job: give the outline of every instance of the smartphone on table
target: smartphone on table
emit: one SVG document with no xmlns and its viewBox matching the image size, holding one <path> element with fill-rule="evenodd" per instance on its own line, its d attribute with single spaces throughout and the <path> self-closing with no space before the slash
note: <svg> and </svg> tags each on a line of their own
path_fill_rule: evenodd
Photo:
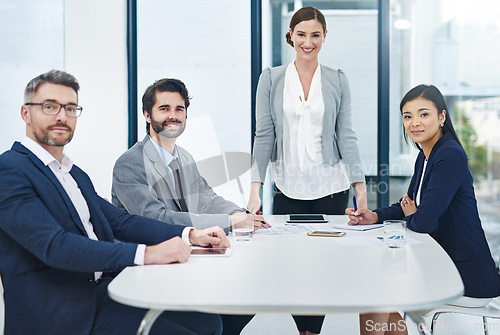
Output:
<svg viewBox="0 0 500 335">
<path fill-rule="evenodd" d="M 345 235 L 346 234 L 345 232 L 335 231 L 313 231 L 306 234 L 309 236 L 317 236 L 336 237 L 340 237 Z"/>
</svg>

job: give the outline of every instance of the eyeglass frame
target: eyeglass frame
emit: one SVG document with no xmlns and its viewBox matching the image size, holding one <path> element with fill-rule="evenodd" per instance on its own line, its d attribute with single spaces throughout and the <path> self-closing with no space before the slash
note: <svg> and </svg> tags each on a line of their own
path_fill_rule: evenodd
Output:
<svg viewBox="0 0 500 335">
<path fill-rule="evenodd" d="M 62 104 L 55 102 L 44 102 L 40 103 L 25 103 L 25 105 L 30 106 L 41 106 L 42 112 L 46 115 L 58 115 L 62 108 L 64 108 L 67 117 L 76 118 L 80 117 L 83 111 L 83 107 L 72 103 L 66 104 Z M 59 109 L 55 113 L 51 114 L 45 112 L 44 109 L 44 105 L 46 104 L 50 104 L 59 105 Z M 68 106 L 76 106 L 76 111 L 79 112 L 76 116 L 69 115 L 66 108 Z"/>
</svg>

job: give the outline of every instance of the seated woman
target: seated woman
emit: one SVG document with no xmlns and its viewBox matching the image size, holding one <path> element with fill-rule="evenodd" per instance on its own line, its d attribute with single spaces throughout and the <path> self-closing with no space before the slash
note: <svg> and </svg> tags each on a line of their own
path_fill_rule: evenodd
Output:
<svg viewBox="0 0 500 335">
<path fill-rule="evenodd" d="M 373 212 L 363 208 L 356 211 L 351 208 L 345 209 L 350 219 L 349 224 L 371 224 L 390 219 L 405 219 L 408 229 L 418 232 L 430 234 L 443 248 L 454 262 L 462 278 L 465 289 L 464 296 L 451 303 L 458 306 L 477 307 L 486 305 L 492 298 L 500 295 L 500 278 L 489 250 L 478 213 L 472 178 L 469 168 L 467 156 L 459 140 L 452 124 L 444 98 L 439 90 L 434 85 L 419 85 L 408 92 L 401 101 L 400 108 L 403 118 L 404 136 L 408 143 L 408 136 L 420 151 L 416 160 L 414 171 L 407 193 L 400 201 L 389 207 L 377 209 Z M 360 315 L 361 334 L 376 334 L 367 330 L 367 322 L 385 324 L 385 328 L 394 330 L 385 334 L 407 334 L 406 327 L 399 327 L 402 323 L 399 313 L 373 313 Z"/>
</svg>

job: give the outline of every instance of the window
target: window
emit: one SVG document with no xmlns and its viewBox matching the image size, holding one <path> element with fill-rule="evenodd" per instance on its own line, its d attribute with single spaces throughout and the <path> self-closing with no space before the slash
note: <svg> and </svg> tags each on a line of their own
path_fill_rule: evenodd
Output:
<svg viewBox="0 0 500 335">
<path fill-rule="evenodd" d="M 249 170 L 250 165 L 251 129 L 250 30 L 250 1 L 239 1 L 225 0 L 211 1 L 199 0 L 184 2 L 158 1 L 138 1 L 137 35 L 138 47 L 138 86 L 139 104 L 145 89 L 156 80 L 163 78 L 177 78 L 184 82 L 192 97 L 185 133 L 179 137 L 177 143 L 187 149 L 197 161 L 201 173 L 218 194 L 246 207 L 248 195 L 241 194 L 240 184 L 246 193 L 250 186 Z M 145 133 L 145 121 L 139 105 L 138 124 L 140 141 Z M 215 169 L 204 169 L 205 163 L 207 167 L 224 162 L 227 175 L 222 171 Z M 240 152 L 247 169 L 240 167 L 241 160 L 233 161 L 234 156 L 229 152 Z M 233 169 L 238 170 L 235 178 Z"/>
<path fill-rule="evenodd" d="M 500 52 L 500 3 L 495 0 L 481 0 L 475 1 L 455 0 L 417 1 L 392 0 L 391 5 L 392 17 L 391 72 L 391 166 L 401 165 L 401 174 L 393 173 L 394 178 L 411 175 L 416 152 L 401 140 L 402 129 L 399 108 L 399 101 L 408 90 L 417 85 L 423 83 L 436 85 L 444 95 L 459 137 L 467 153 L 471 170 L 473 176 L 480 215 L 495 261 L 499 262 L 500 250 L 500 217 L 498 210 L 500 195 L 500 134 L 498 130 L 500 126 L 499 112 L 500 108 L 500 64 L 497 57 Z"/>
</svg>

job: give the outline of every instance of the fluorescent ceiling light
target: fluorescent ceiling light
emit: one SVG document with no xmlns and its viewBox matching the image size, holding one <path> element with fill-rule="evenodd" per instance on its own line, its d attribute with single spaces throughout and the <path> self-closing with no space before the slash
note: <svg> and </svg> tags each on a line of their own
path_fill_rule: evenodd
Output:
<svg viewBox="0 0 500 335">
<path fill-rule="evenodd" d="M 411 23 L 407 20 L 403 19 L 399 19 L 394 22 L 394 27 L 398 29 L 405 30 L 411 28 Z"/>
</svg>

